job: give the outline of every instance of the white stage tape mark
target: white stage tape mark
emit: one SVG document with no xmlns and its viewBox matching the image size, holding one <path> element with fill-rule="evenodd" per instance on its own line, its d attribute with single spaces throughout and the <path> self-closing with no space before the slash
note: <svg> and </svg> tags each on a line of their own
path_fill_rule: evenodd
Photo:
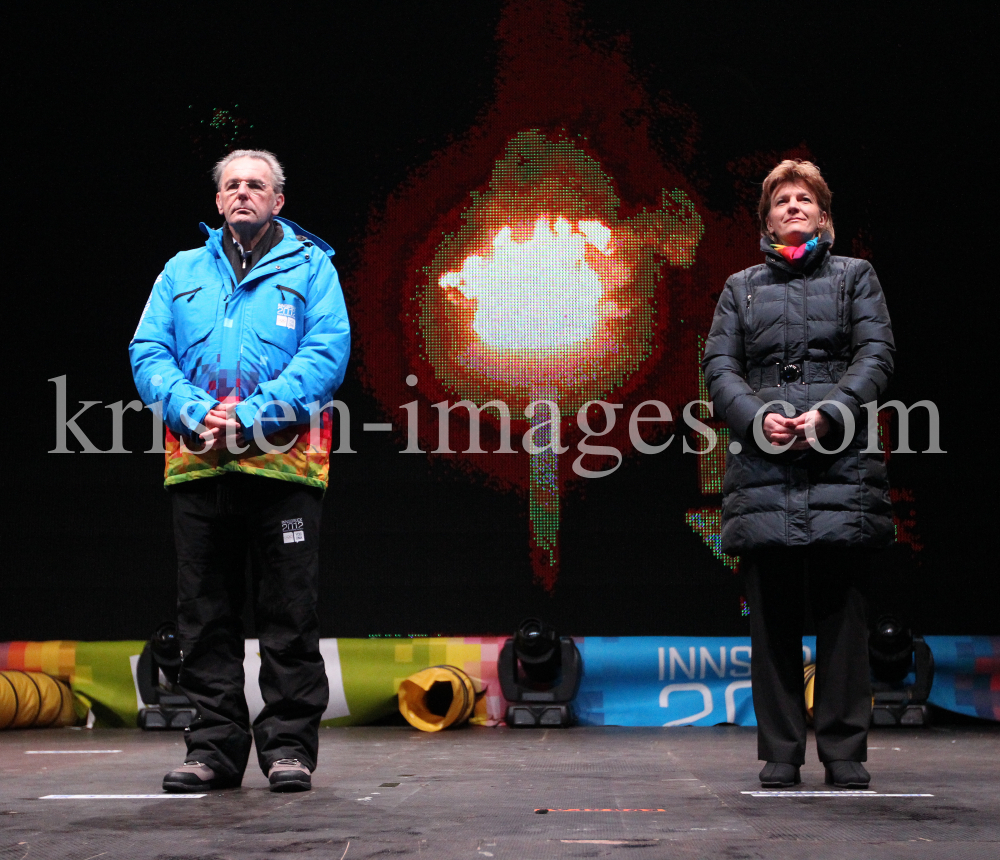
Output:
<svg viewBox="0 0 1000 860">
<path fill-rule="evenodd" d="M 741 791 L 742 794 L 758 797 L 824 797 L 833 798 L 856 797 L 934 797 L 934 794 L 914 793 L 881 793 L 870 790 L 841 790 L 819 791 L 757 790 L 759 791 Z"/>
<path fill-rule="evenodd" d="M 164 793 L 155 794 L 60 794 L 44 796 L 38 799 L 71 800 L 111 800 L 134 799 L 195 799 L 207 797 L 206 793 L 183 794 L 179 793 Z"/>
<path fill-rule="evenodd" d="M 103 754 L 122 753 L 120 749 L 112 750 L 27 750 L 24 754 Z"/>
</svg>

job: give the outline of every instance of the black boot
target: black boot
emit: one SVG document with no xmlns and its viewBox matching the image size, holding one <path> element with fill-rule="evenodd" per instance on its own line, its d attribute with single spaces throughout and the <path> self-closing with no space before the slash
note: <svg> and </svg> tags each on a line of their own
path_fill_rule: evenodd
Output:
<svg viewBox="0 0 1000 860">
<path fill-rule="evenodd" d="M 826 772 L 825 783 L 840 788 L 863 789 L 868 787 L 871 779 L 870 775 L 860 762 L 845 760 L 833 760 L 825 763 Z"/>
<path fill-rule="evenodd" d="M 768 762 L 758 776 L 763 788 L 786 788 L 801 783 L 799 765 L 777 762 Z"/>
</svg>

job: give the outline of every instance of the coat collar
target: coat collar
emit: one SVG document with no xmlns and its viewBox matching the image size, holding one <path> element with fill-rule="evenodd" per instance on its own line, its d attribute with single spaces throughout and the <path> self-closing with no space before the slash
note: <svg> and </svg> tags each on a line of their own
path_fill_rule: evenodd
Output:
<svg viewBox="0 0 1000 860">
<path fill-rule="evenodd" d="M 272 249 L 270 253 L 279 249 L 283 254 L 293 250 L 295 246 L 301 247 L 304 243 L 310 242 L 329 257 L 334 256 L 334 249 L 326 242 L 317 236 L 306 231 L 297 224 L 284 217 L 275 216 L 274 220 L 278 222 L 283 226 L 284 234 L 282 241 Z M 215 243 L 214 249 L 222 253 L 221 241 L 222 235 L 222 228 L 212 228 L 203 222 L 199 222 L 199 230 L 207 237 L 206 246 L 213 250 L 213 238 Z"/>
<path fill-rule="evenodd" d="M 761 237 L 760 248 L 765 255 L 765 261 L 771 266 L 793 274 L 813 272 L 823 264 L 829 255 L 833 240 L 829 233 L 824 231 L 821 235 L 816 247 L 806 255 L 802 263 L 798 265 L 793 264 L 788 261 L 778 252 L 773 249 L 771 239 L 766 236 Z"/>
<path fill-rule="evenodd" d="M 295 225 L 282 219 L 275 219 L 280 220 L 283 230 L 283 237 L 255 263 L 254 268 L 241 279 L 236 279 L 236 274 L 223 246 L 225 224 L 220 228 L 213 228 L 202 222 L 199 226 L 203 234 L 207 236 L 205 246 L 209 254 L 213 257 L 224 282 L 231 282 L 234 290 L 238 282 L 239 288 L 250 288 L 267 273 L 274 260 L 282 259 L 281 263 L 276 265 L 278 269 L 287 269 L 306 263 L 310 257 L 307 244 L 294 234 Z M 267 268 L 260 265 L 266 262 Z"/>
</svg>

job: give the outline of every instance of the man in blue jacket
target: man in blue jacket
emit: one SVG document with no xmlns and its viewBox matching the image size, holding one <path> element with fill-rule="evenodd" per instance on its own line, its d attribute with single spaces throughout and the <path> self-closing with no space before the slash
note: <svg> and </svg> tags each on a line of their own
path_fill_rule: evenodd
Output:
<svg viewBox="0 0 1000 860">
<path fill-rule="evenodd" d="M 351 340 L 346 310 L 330 246 L 278 215 L 284 203 L 284 173 L 274 154 L 261 150 L 237 150 L 216 165 L 217 208 L 225 223 L 216 231 L 202 224 L 205 246 L 172 257 L 155 283 L 129 348 L 135 382 L 145 403 L 158 404 L 167 427 L 165 483 L 171 494 L 178 563 L 178 634 L 184 659 L 178 683 L 198 709 L 198 716 L 187 733 L 187 761 L 164 777 L 165 791 L 184 792 L 240 786 L 253 739 L 259 764 L 274 791 L 309 790 L 317 759 L 318 727 L 328 704 L 329 688 L 319 645 L 317 604 L 321 501 L 328 479 L 333 394 L 344 378 Z M 241 621 L 248 554 L 251 558 L 254 610 L 260 649 L 260 686 L 264 707 L 251 724 L 244 692 L 244 633 Z"/>
</svg>

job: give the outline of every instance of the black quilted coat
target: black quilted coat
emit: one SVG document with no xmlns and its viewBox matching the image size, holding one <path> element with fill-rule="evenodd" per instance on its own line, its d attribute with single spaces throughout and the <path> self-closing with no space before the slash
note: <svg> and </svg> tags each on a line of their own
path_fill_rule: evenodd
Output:
<svg viewBox="0 0 1000 860">
<path fill-rule="evenodd" d="M 715 416 L 726 422 L 740 451 L 729 450 L 723 487 L 722 548 L 731 555 L 772 546 L 825 545 L 847 547 L 881 547 L 893 543 L 894 531 L 885 461 L 881 452 L 866 453 L 868 413 L 861 404 L 881 400 L 893 370 L 894 343 L 888 312 L 876 274 L 868 261 L 830 255 L 830 239 L 826 233 L 801 266 L 792 265 L 771 249 L 766 239 L 761 242 L 766 262 L 730 276 L 719 300 L 704 354 L 703 369 Z M 854 418 L 854 434 L 843 451 L 832 455 L 809 450 L 767 454 L 753 441 L 753 417 L 771 400 L 790 402 L 798 416 L 824 399 L 843 404 Z M 844 443 L 846 420 L 837 407 L 828 404 L 819 408 L 830 420 L 831 431 L 819 441 L 829 451 Z M 763 411 L 782 411 L 778 405 Z"/>
</svg>

